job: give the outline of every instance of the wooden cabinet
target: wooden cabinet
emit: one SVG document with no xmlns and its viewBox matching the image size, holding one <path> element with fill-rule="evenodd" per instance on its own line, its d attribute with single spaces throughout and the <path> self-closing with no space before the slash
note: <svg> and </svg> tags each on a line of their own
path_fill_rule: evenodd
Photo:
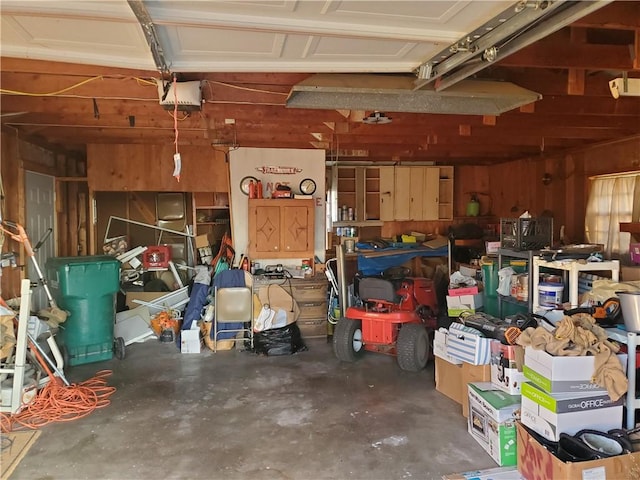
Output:
<svg viewBox="0 0 640 480">
<path fill-rule="evenodd" d="M 380 205 L 380 219 L 384 221 L 394 221 L 395 188 L 394 183 L 395 182 L 394 171 L 395 167 L 391 166 L 385 166 L 379 168 L 380 179 L 379 183 L 380 187 L 380 193 L 379 197 Z"/>
<path fill-rule="evenodd" d="M 379 167 L 337 167 L 337 211 L 333 219 L 334 222 L 358 222 L 376 221 L 380 220 L 380 185 L 381 179 Z M 343 219 L 340 212 L 344 205 L 353 212 L 353 219 L 349 220 Z"/>
<path fill-rule="evenodd" d="M 408 166 L 399 166 L 395 167 L 380 167 L 380 207 L 381 219 L 385 221 L 424 221 L 448 219 L 452 219 L 452 207 L 453 187 L 452 178 L 442 179 L 442 169 L 451 169 L 452 176 L 452 167 Z M 441 199 L 448 201 L 441 204 Z"/>
<path fill-rule="evenodd" d="M 310 199 L 249 199 L 248 206 L 249 255 L 253 258 L 314 258 L 314 201 Z"/>
<path fill-rule="evenodd" d="M 297 320 L 297 324 L 300 329 L 303 339 L 314 338 L 326 338 L 328 330 L 327 314 L 328 310 L 327 297 L 328 282 L 326 276 L 319 274 L 312 277 L 303 279 L 291 279 L 283 282 L 283 280 L 269 280 L 259 276 L 255 276 L 254 289 L 259 296 L 261 289 L 268 288 L 269 284 L 274 283 L 281 285 L 286 291 L 290 293 L 298 305 L 300 312 L 299 316 Z"/>
<path fill-rule="evenodd" d="M 229 194 L 226 192 L 194 192 L 192 195 L 193 209 L 193 215 L 194 235 L 200 235 L 207 234 L 209 242 L 212 246 L 216 246 L 222 238 L 224 233 L 231 234 L 229 200 Z"/>
<path fill-rule="evenodd" d="M 327 297 L 327 289 L 328 284 L 326 276 L 322 275 L 317 275 L 308 279 L 293 279 L 291 283 L 294 298 L 298 304 L 300 310 L 300 314 L 297 322 L 303 338 L 326 338 L 328 329 L 327 314 L 328 310 Z"/>
<path fill-rule="evenodd" d="M 454 170 L 454 166 L 438 166 L 439 173 L 438 188 L 438 220 L 452 220 L 454 216 L 453 203 L 453 190 Z"/>
</svg>

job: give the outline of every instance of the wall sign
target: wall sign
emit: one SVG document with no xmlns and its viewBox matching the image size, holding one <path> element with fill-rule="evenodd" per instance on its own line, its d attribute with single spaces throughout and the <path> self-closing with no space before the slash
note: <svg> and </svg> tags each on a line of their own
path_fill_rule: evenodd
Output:
<svg viewBox="0 0 640 480">
<path fill-rule="evenodd" d="M 294 174 L 302 172 L 302 169 L 297 167 L 277 166 L 262 166 L 260 167 L 256 167 L 256 170 L 264 174 Z"/>
</svg>

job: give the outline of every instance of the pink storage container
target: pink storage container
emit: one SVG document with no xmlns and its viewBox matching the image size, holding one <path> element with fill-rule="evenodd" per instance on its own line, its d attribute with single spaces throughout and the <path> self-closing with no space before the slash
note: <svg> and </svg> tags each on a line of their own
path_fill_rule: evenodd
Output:
<svg viewBox="0 0 640 480">
<path fill-rule="evenodd" d="M 636 264 L 640 264 L 640 243 L 631 243 L 629 247 L 631 261 Z"/>
</svg>

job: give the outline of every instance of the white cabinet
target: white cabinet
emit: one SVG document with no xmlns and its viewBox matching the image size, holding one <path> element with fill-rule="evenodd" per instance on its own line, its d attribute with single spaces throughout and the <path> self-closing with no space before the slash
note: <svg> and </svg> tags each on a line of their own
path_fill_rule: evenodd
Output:
<svg viewBox="0 0 640 480">
<path fill-rule="evenodd" d="M 380 219 L 383 221 L 394 221 L 395 195 L 395 178 L 394 171 L 395 167 L 391 166 L 379 167 L 380 185 L 379 184 L 380 191 Z"/>
<path fill-rule="evenodd" d="M 607 271 L 611 272 L 611 279 L 616 282 L 619 281 L 620 262 L 617 260 L 598 262 L 592 262 L 582 263 L 576 260 L 546 261 L 537 256 L 533 258 L 533 269 L 531 281 L 533 282 L 532 286 L 533 300 L 532 307 L 534 314 L 539 308 L 539 285 L 540 269 L 544 268 L 560 270 L 569 272 L 569 278 L 568 285 L 570 308 L 576 308 L 579 306 L 578 301 L 578 278 L 579 272 L 590 271 Z"/>
<path fill-rule="evenodd" d="M 442 209 L 440 202 L 441 190 L 452 186 L 452 181 L 442 183 L 440 179 L 441 167 L 417 166 L 380 167 L 380 219 L 387 221 L 430 221 L 449 218 L 441 218 L 439 214 L 448 214 L 448 208 Z M 453 193 L 445 192 L 445 196 L 451 197 Z"/>
</svg>

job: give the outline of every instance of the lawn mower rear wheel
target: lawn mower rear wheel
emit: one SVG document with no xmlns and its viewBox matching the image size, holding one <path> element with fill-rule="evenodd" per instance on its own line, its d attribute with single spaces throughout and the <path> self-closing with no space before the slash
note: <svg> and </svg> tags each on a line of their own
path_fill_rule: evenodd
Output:
<svg viewBox="0 0 640 480">
<path fill-rule="evenodd" d="M 428 332 L 423 325 L 415 323 L 409 323 L 402 326 L 399 331 L 397 341 L 397 358 L 398 364 L 402 370 L 416 372 L 421 370 L 426 366 L 430 353 L 430 345 Z"/>
</svg>

